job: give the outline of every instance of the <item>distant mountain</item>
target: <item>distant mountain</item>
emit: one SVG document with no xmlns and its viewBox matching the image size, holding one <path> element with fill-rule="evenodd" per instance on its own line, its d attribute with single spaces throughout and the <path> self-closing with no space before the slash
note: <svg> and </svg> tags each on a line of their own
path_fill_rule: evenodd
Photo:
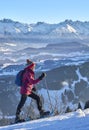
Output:
<svg viewBox="0 0 89 130">
<path fill-rule="evenodd" d="M 8 38 L 12 40 L 16 38 L 17 41 L 22 39 L 22 38 L 26 40 L 27 39 L 38 38 L 47 40 L 50 39 L 58 39 L 56 40 L 61 39 L 78 39 L 82 40 L 85 39 L 89 39 L 89 22 L 74 21 L 70 20 L 66 20 L 63 22 L 61 22 L 57 24 L 50 24 L 42 22 L 39 22 L 35 24 L 28 24 L 22 23 L 8 19 L 2 19 L 4 20 L 0 20 L 0 41 L 3 41 L 3 38 L 6 39 L 4 38 L 8 39 Z"/>
</svg>

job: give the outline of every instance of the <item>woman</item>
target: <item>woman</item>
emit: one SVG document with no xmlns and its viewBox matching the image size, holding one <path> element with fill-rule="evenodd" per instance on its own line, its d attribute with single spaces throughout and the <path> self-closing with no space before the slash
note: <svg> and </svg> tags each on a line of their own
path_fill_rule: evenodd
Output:
<svg viewBox="0 0 89 130">
<path fill-rule="evenodd" d="M 26 101 L 27 97 L 30 97 L 36 100 L 38 108 L 40 112 L 41 115 L 44 111 L 42 109 L 42 104 L 40 98 L 37 94 L 32 91 L 35 90 L 34 85 L 36 84 L 45 77 L 45 73 L 42 73 L 41 76 L 36 79 L 34 78 L 35 76 L 34 70 L 35 68 L 35 63 L 34 63 L 28 59 L 27 60 L 26 62 L 27 62 L 24 74 L 23 73 L 23 77 L 22 81 L 23 87 L 22 85 L 20 90 L 21 98 L 17 108 L 15 122 L 17 122 L 21 121 L 20 117 L 20 113 L 22 108 L 24 105 Z"/>
</svg>

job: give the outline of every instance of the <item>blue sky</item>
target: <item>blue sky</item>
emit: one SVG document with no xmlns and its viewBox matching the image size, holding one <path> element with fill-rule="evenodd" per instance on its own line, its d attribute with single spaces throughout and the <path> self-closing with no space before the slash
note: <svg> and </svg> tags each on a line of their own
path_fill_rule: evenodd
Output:
<svg viewBox="0 0 89 130">
<path fill-rule="evenodd" d="M 54 23 L 58 23 L 63 21 L 67 19 L 70 19 L 74 21 L 78 20 L 83 21 L 89 21 L 89 0 L 0 0 L 0 19 L 7 18 L 12 19 L 12 20 L 21 22 L 26 23 L 35 23 L 41 21 L 41 22 Z"/>
</svg>

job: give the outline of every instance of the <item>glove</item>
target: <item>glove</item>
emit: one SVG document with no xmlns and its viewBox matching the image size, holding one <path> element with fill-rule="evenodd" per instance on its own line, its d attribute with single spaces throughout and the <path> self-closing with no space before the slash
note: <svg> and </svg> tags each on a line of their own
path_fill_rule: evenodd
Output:
<svg viewBox="0 0 89 130">
<path fill-rule="evenodd" d="M 36 87 L 34 86 L 32 89 L 32 91 L 36 92 L 34 91 L 36 91 Z"/>
<path fill-rule="evenodd" d="M 40 77 L 39 75 L 39 79 L 41 80 L 47 75 L 44 73 L 42 73 Z"/>
</svg>

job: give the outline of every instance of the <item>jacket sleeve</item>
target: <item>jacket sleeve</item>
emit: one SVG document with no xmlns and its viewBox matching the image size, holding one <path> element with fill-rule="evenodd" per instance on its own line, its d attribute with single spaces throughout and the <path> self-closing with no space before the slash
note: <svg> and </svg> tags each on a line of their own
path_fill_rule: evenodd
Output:
<svg viewBox="0 0 89 130">
<path fill-rule="evenodd" d="M 29 74 L 28 74 L 27 78 L 29 82 L 30 85 L 35 84 L 36 84 L 41 80 L 39 78 L 35 79 L 34 78 L 34 77 Z"/>
<path fill-rule="evenodd" d="M 36 84 L 41 80 L 39 79 L 34 79 L 30 78 L 29 81 L 30 84 Z"/>
</svg>

